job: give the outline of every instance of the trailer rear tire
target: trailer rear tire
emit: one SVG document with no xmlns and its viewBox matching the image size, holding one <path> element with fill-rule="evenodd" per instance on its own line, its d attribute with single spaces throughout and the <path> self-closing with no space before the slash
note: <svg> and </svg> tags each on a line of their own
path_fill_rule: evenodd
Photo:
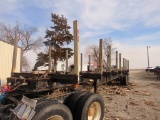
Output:
<svg viewBox="0 0 160 120">
<path fill-rule="evenodd" d="M 65 105 L 69 104 L 70 100 L 74 94 L 78 93 L 76 91 L 75 93 L 71 93 L 65 98 L 64 103 Z"/>
<path fill-rule="evenodd" d="M 58 101 L 50 99 L 42 98 L 40 99 L 38 99 L 37 102 L 37 106 L 43 103 L 43 102 L 46 103 L 44 102 L 49 102 L 51 105 L 51 103 L 54 104 L 58 103 Z"/>
<path fill-rule="evenodd" d="M 75 111 L 75 114 L 73 116 L 75 120 L 103 120 L 104 114 L 104 102 L 101 96 L 97 94 L 86 94 L 85 96 L 81 97 L 78 101 Z"/>
<path fill-rule="evenodd" d="M 73 115 L 75 111 L 75 108 L 77 104 L 77 102 L 79 99 L 81 97 L 88 93 L 89 92 L 83 91 L 79 91 L 81 92 L 78 92 L 70 96 L 70 98 L 66 101 L 68 102 L 64 103 L 70 110 L 72 114 Z"/>
<path fill-rule="evenodd" d="M 124 76 L 123 77 L 123 85 L 128 86 L 129 82 L 129 79 L 127 75 L 126 75 Z"/>
<path fill-rule="evenodd" d="M 45 102 L 43 102 L 37 106 L 35 110 L 36 112 L 36 113 L 33 118 L 32 120 L 73 120 L 72 115 L 69 109 L 63 104 L 59 103 L 55 103 L 47 101 Z"/>
<path fill-rule="evenodd" d="M 124 85 L 123 78 L 123 76 L 120 76 L 119 80 L 120 78 L 120 85 Z"/>
</svg>

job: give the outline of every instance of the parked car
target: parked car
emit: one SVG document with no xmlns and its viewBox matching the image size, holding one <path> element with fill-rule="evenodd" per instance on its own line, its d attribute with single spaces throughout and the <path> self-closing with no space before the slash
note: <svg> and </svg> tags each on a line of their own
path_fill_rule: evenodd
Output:
<svg viewBox="0 0 160 120">
<path fill-rule="evenodd" d="M 154 72 L 154 69 L 152 67 L 148 67 L 144 70 L 147 71 Z"/>
</svg>

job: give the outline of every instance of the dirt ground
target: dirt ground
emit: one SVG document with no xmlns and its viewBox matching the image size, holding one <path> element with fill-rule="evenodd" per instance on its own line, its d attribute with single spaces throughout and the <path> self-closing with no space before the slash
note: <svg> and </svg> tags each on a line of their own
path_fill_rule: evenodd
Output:
<svg viewBox="0 0 160 120">
<path fill-rule="evenodd" d="M 99 93 L 102 95 L 105 102 L 105 115 L 104 120 L 160 120 L 160 80 L 157 80 L 156 75 L 155 76 L 153 72 L 148 75 L 148 73 L 143 70 L 131 70 L 129 74 L 130 85 L 128 87 L 116 85 L 107 86 L 103 86 L 99 88 Z"/>
</svg>

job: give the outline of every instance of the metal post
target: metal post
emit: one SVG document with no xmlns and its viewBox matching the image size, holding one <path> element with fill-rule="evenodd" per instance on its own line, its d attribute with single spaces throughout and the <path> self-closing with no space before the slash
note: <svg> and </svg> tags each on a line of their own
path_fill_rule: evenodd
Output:
<svg viewBox="0 0 160 120">
<path fill-rule="evenodd" d="M 116 51 L 116 71 L 118 74 L 118 51 Z"/>
<path fill-rule="evenodd" d="M 81 73 L 83 70 L 83 54 L 81 52 Z"/>
<path fill-rule="evenodd" d="M 20 72 L 22 72 L 22 61 L 23 53 L 23 49 L 21 47 L 21 54 L 20 58 L 21 56 L 20 61 Z"/>
<path fill-rule="evenodd" d="M 109 47 L 109 72 L 111 72 L 111 44 Z"/>
<path fill-rule="evenodd" d="M 13 53 L 12 66 L 12 72 L 16 72 L 16 64 L 17 58 L 17 54 L 18 40 L 18 36 L 16 36 L 14 42 L 14 48 Z"/>
<path fill-rule="evenodd" d="M 89 54 L 89 61 L 88 65 L 89 63 L 88 67 L 88 71 L 90 71 L 91 60 L 91 56 Z"/>
<path fill-rule="evenodd" d="M 103 69 L 103 41 L 104 40 L 100 39 L 99 48 L 99 67 L 100 65 L 99 69 L 99 73 L 101 73 L 102 75 Z"/>
<path fill-rule="evenodd" d="M 107 57 L 107 66 L 109 69 L 109 54 Z M 107 70 L 109 70 L 108 68 Z"/>
<path fill-rule="evenodd" d="M 50 66 L 52 66 L 51 63 L 51 43 L 49 43 L 49 63 L 48 72 L 51 72 L 52 67 Z"/>
<path fill-rule="evenodd" d="M 148 75 L 150 71 L 149 66 L 149 53 L 148 48 L 150 48 L 150 46 L 147 46 L 147 53 L 148 65 Z"/>
<path fill-rule="evenodd" d="M 119 53 L 119 71 L 121 72 L 120 75 L 122 73 L 121 60 L 121 53 Z"/>
<path fill-rule="evenodd" d="M 126 72 L 128 70 L 128 66 L 127 61 L 129 60 L 125 59 L 125 64 Z"/>
<path fill-rule="evenodd" d="M 125 71 L 125 58 L 123 58 L 123 71 Z"/>
<path fill-rule="evenodd" d="M 73 20 L 74 32 L 74 75 L 75 73 L 78 77 L 78 81 L 79 81 L 79 77 L 80 65 L 80 56 L 79 41 L 79 35 L 78 22 L 76 19 L 74 22 Z"/>
<path fill-rule="evenodd" d="M 68 72 L 68 50 L 66 50 L 66 72 Z"/>
<path fill-rule="evenodd" d="M 128 73 L 129 71 L 129 59 L 128 61 Z"/>
</svg>

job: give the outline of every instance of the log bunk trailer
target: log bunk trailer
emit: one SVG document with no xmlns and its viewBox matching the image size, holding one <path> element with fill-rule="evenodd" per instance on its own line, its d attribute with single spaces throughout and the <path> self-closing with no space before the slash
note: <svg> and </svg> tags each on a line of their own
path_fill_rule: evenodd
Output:
<svg viewBox="0 0 160 120">
<path fill-rule="evenodd" d="M 102 39 L 100 39 L 99 56 L 99 68 L 98 72 L 92 72 L 88 71 L 86 72 L 82 72 L 82 53 L 81 56 L 81 69 L 80 66 L 79 42 L 78 27 L 78 21 L 74 21 L 74 73 L 57 74 L 55 73 L 42 74 L 38 73 L 12 73 L 11 77 L 7 78 L 7 85 L 2 87 L 0 91 L 0 120 L 103 120 L 104 114 L 104 102 L 101 96 L 96 93 L 98 86 L 105 84 L 112 81 L 117 81 L 124 85 L 128 85 L 129 65 L 129 61 L 123 58 L 123 71 L 121 65 L 121 54 L 119 54 L 119 70 L 118 67 L 118 52 L 116 52 L 116 70 L 114 71 L 111 70 L 111 47 L 110 45 L 109 71 L 103 71 L 103 51 L 102 47 L 103 43 Z M 90 86 L 90 88 L 94 88 L 94 91 L 88 90 L 86 86 Z M 66 64 L 68 65 L 67 60 L 67 55 L 66 58 Z M 90 65 L 90 58 L 89 60 L 89 67 Z M 68 67 L 66 65 L 66 72 Z"/>
</svg>

